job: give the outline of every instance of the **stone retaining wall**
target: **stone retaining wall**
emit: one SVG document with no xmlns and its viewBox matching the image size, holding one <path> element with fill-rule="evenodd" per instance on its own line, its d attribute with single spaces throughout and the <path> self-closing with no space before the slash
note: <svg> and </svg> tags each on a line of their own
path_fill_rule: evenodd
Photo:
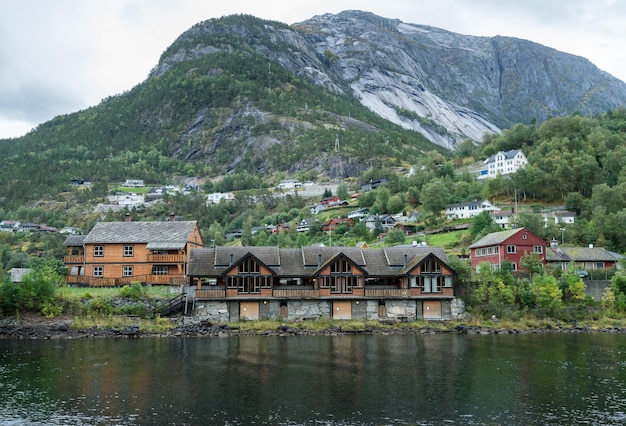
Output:
<svg viewBox="0 0 626 426">
<path fill-rule="evenodd" d="M 389 299 L 384 302 L 384 310 L 378 300 L 361 300 L 352 302 L 352 319 L 365 320 L 395 319 L 405 321 L 411 321 L 423 318 L 422 309 L 422 301 L 414 299 L 403 300 L 399 299 Z M 239 320 L 239 301 L 196 301 L 191 320 L 200 322 L 207 321 L 214 323 L 225 323 Z M 292 321 L 315 319 L 332 318 L 333 300 L 289 300 L 287 304 L 287 317 L 281 319 Z M 466 320 L 465 303 L 460 299 L 456 298 L 451 300 L 442 300 L 442 319 Z M 260 305 L 259 318 L 274 320 L 280 319 L 281 307 L 281 302 L 277 300 L 271 300 Z"/>
</svg>

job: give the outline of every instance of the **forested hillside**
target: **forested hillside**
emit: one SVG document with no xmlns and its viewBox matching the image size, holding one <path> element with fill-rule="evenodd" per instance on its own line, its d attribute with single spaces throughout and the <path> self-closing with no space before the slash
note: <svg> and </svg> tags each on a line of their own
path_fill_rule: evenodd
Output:
<svg viewBox="0 0 626 426">
<path fill-rule="evenodd" d="M 569 241 L 580 245 L 594 244 L 622 252 L 626 251 L 626 109 L 621 108 L 596 117 L 586 117 L 579 115 L 550 119 L 540 125 L 517 125 L 499 135 L 487 137 L 486 143 L 477 148 L 467 145 L 468 151 L 459 151 L 459 155 L 467 154 L 473 150 L 482 158 L 499 151 L 521 148 L 529 160 L 529 166 L 518 172 L 510 179 L 500 177 L 486 182 L 483 194 L 486 198 L 516 200 L 523 204 L 562 205 L 578 215 L 575 225 L 566 232 Z M 560 234 L 553 228 L 550 235 L 543 236 L 552 238 Z M 546 229 L 537 231 L 541 234 L 547 234 Z"/>
</svg>

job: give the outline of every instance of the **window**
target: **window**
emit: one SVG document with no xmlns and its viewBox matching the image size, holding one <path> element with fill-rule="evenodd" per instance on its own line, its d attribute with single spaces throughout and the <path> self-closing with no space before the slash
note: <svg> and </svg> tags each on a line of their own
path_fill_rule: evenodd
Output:
<svg viewBox="0 0 626 426">
<path fill-rule="evenodd" d="M 93 253 L 94 257 L 100 257 L 104 256 L 104 246 L 94 246 L 93 249 Z"/>
<path fill-rule="evenodd" d="M 439 276 L 440 277 L 420 277 L 421 285 L 421 289 L 423 293 L 440 293 L 442 288 L 443 277 Z"/>
<path fill-rule="evenodd" d="M 252 259 L 249 258 L 244 260 L 243 261 L 239 266 L 239 272 L 242 273 L 256 273 L 256 274 L 260 273 L 260 268 L 259 264 Z"/>
<path fill-rule="evenodd" d="M 134 254 L 134 246 L 130 245 L 125 245 L 123 249 L 123 255 L 126 257 L 133 256 Z"/>
<path fill-rule="evenodd" d="M 516 252 L 516 246 L 514 245 L 507 245 L 507 254 L 515 254 Z"/>
<path fill-rule="evenodd" d="M 93 276 L 96 277 L 103 277 L 103 266 L 94 266 L 93 269 Z"/>
<path fill-rule="evenodd" d="M 226 283 L 228 288 L 237 288 L 240 294 L 260 293 L 260 288 L 271 288 L 271 277 L 267 276 L 229 276 Z"/>
<path fill-rule="evenodd" d="M 536 245 L 534 246 L 533 247 L 533 253 L 542 254 L 543 252 L 543 247 L 540 245 Z"/>
<path fill-rule="evenodd" d="M 127 265 L 126 264 L 123 268 L 122 275 L 125 277 L 133 276 L 133 266 Z"/>
<path fill-rule="evenodd" d="M 331 273 L 352 273 L 351 264 L 344 259 L 342 259 L 335 262 L 331 265 Z"/>
<path fill-rule="evenodd" d="M 431 258 L 425 261 L 422 265 L 421 270 L 422 273 L 440 273 L 441 271 L 441 267 L 440 263 L 435 260 Z"/>
<path fill-rule="evenodd" d="M 511 263 L 512 271 L 517 271 L 517 264 L 515 263 Z"/>
<path fill-rule="evenodd" d="M 166 266 L 153 266 L 152 270 L 152 274 L 155 275 L 168 275 L 168 267 Z"/>
</svg>

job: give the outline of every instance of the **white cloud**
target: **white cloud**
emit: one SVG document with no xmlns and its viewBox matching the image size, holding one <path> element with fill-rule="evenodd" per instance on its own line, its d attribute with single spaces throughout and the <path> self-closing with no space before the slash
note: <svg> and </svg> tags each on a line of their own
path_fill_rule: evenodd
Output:
<svg viewBox="0 0 626 426">
<path fill-rule="evenodd" d="M 626 38 L 626 2 L 615 0 L 536 0 L 514 1 L 490 0 L 385 0 L 320 0 L 316 1 L 270 0 L 243 0 L 218 2 L 201 0 L 116 0 L 99 1 L 69 0 L 0 0 L 0 138 L 19 136 L 29 129 L 60 114 L 70 113 L 96 104 L 104 98 L 128 90 L 145 79 L 163 51 L 183 32 L 200 21 L 237 13 L 243 13 L 292 24 L 317 15 L 352 9 L 365 10 L 387 18 L 396 18 L 408 23 L 431 25 L 463 34 L 489 36 L 502 35 L 528 39 L 559 50 L 588 58 L 600 68 L 626 81 L 626 49 L 621 45 Z"/>
</svg>

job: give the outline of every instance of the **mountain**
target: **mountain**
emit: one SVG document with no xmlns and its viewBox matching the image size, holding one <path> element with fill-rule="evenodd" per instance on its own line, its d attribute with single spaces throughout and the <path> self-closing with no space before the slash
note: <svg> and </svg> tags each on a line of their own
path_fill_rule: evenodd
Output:
<svg viewBox="0 0 626 426">
<path fill-rule="evenodd" d="M 626 84 L 600 70 L 587 60 L 527 41 L 508 37 L 477 37 L 457 34 L 433 27 L 406 23 L 399 20 L 385 19 L 367 12 L 349 11 L 334 15 L 318 16 L 294 26 L 317 52 L 329 59 L 327 69 L 318 69 L 311 75 L 332 76 L 336 84 L 353 93 L 364 105 L 393 122 L 422 133 L 430 140 L 448 148 L 466 137 L 479 141 L 485 132 L 494 132 L 517 123 L 540 122 L 551 116 L 559 116 L 573 113 L 596 114 L 612 110 L 626 102 Z M 402 111 L 414 112 L 420 118 L 408 117 Z"/>
<path fill-rule="evenodd" d="M 479 142 L 485 132 L 496 132 L 515 123 L 541 122 L 548 117 L 575 113 L 596 114 L 619 107 L 626 99 L 626 84 L 597 69 L 590 61 L 526 41 L 504 37 L 475 37 L 456 34 L 441 29 L 382 18 L 367 12 L 350 11 L 319 16 L 291 26 L 242 14 L 200 22 L 179 36 L 164 52 L 146 80 L 125 93 L 107 98 L 97 106 L 53 119 L 21 138 L 0 142 L 0 156 L 5 160 L 0 173 L 0 202 L 16 203 L 61 192 L 74 177 L 108 184 L 135 177 L 150 183 L 164 183 L 173 176 L 213 176 L 236 172 L 268 176 L 280 171 L 290 173 L 313 171 L 332 177 L 356 176 L 372 166 L 413 164 L 428 151 L 453 149 L 458 142 L 468 137 Z"/>
<path fill-rule="evenodd" d="M 542 122 L 549 117 L 575 113 L 596 114 L 617 108 L 626 102 L 626 84 L 599 69 L 586 59 L 558 51 L 529 41 L 507 37 L 479 37 L 457 34 L 429 26 L 405 23 L 399 20 L 383 18 L 367 12 L 347 11 L 341 13 L 318 16 L 289 27 L 266 25 L 262 29 L 239 26 L 226 28 L 212 20 L 202 23 L 183 34 L 164 54 L 153 75 L 161 75 L 176 63 L 224 50 L 239 51 L 243 45 L 280 64 L 285 69 L 335 93 L 353 95 L 364 105 L 382 117 L 405 128 L 417 131 L 433 142 L 450 149 L 467 137 L 479 142 L 485 132 L 497 132 L 516 123 Z M 207 34 L 221 33 L 225 31 L 233 38 L 221 45 L 205 43 Z M 239 46 L 232 44 L 235 38 Z"/>
</svg>

